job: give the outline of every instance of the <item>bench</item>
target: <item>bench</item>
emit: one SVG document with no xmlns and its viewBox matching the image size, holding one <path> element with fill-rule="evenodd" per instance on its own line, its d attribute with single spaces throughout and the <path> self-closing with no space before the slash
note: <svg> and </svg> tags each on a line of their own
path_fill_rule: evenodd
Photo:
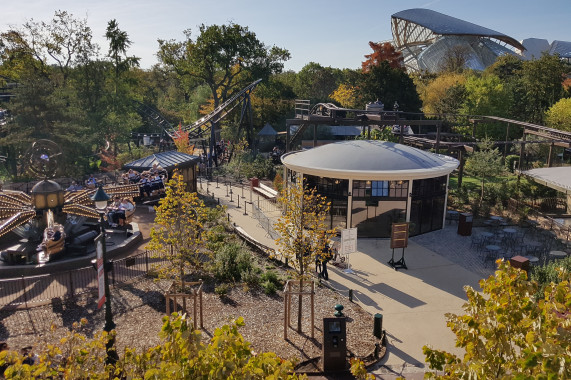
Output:
<svg viewBox="0 0 571 380">
<path fill-rule="evenodd" d="M 268 199 L 276 199 L 278 195 L 278 192 L 270 187 L 265 185 L 261 183 L 260 182 L 258 187 L 253 187 L 253 190 Z"/>
</svg>

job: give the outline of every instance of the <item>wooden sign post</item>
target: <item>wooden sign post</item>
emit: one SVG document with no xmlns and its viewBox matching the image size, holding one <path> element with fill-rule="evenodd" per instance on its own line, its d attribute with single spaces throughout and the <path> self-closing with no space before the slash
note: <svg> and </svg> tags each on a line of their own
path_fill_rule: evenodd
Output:
<svg viewBox="0 0 571 380">
<path fill-rule="evenodd" d="M 408 269 L 405 262 L 404 255 L 404 250 L 408 245 L 409 227 L 409 223 L 392 223 L 391 242 L 392 256 L 388 263 L 390 265 L 395 269 L 401 268 Z M 402 255 L 401 259 L 395 262 L 394 257 L 394 252 L 395 248 L 402 248 Z"/>
</svg>

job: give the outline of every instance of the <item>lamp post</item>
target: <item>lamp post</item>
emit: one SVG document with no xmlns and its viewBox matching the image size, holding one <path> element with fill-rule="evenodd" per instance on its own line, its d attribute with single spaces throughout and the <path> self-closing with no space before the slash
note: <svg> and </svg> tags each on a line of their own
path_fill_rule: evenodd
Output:
<svg viewBox="0 0 571 380">
<path fill-rule="evenodd" d="M 111 307 L 111 295 L 109 287 L 108 272 L 109 263 L 107 262 L 106 255 L 106 250 L 104 217 L 108 202 L 110 198 L 108 194 L 100 186 L 91 198 L 94 202 L 96 209 L 100 215 L 100 234 L 96 239 L 97 248 L 100 247 L 102 256 L 103 266 L 103 276 L 105 300 L 105 321 L 104 330 L 108 333 L 112 331 L 116 326 L 114 322 Z M 114 364 L 118 358 L 117 354 L 114 348 L 114 337 L 109 335 L 106 347 L 107 354 L 106 361 L 107 364 Z"/>
</svg>

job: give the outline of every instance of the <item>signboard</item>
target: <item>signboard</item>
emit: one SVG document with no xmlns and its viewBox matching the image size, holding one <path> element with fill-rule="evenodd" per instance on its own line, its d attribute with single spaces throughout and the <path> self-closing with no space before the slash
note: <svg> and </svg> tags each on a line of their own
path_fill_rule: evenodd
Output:
<svg viewBox="0 0 571 380">
<path fill-rule="evenodd" d="M 352 228 L 350 229 L 343 229 L 341 232 L 341 254 L 346 255 L 357 251 L 357 228 Z"/>
<path fill-rule="evenodd" d="M 94 240 L 96 248 L 96 266 L 97 270 L 98 290 L 98 310 L 102 307 L 105 302 L 105 296 L 104 275 L 103 244 L 105 244 L 104 235 L 100 234 Z"/>
<path fill-rule="evenodd" d="M 409 223 L 392 223 L 391 239 L 391 243 L 390 248 L 394 249 L 397 248 L 406 248 L 408 244 L 409 228 Z"/>
</svg>

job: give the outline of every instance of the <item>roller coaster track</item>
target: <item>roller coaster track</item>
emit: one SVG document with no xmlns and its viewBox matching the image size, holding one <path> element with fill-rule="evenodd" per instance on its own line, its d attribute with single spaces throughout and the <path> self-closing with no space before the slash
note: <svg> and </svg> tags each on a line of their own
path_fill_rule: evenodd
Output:
<svg viewBox="0 0 571 380">
<path fill-rule="evenodd" d="M 260 83 L 262 79 L 258 79 L 235 94 L 228 99 L 207 115 L 198 120 L 192 124 L 182 127 L 183 131 L 189 132 L 189 139 L 200 138 L 204 137 L 205 133 L 211 129 L 206 125 L 210 123 L 210 127 L 223 119 L 237 106 L 244 102 L 249 96 L 256 86 Z M 176 137 L 176 135 L 178 128 L 171 127 L 170 129 L 164 129 L 167 134 L 172 138 Z"/>
<path fill-rule="evenodd" d="M 205 138 L 213 125 L 225 118 L 238 105 L 242 104 L 241 120 L 246 112 L 246 108 L 250 106 L 249 96 L 262 79 L 258 79 L 241 90 L 232 96 L 207 115 L 198 120 L 192 124 L 181 127 L 182 131 L 189 132 L 188 140 Z M 156 108 L 135 100 L 133 102 L 136 111 L 155 127 L 160 133 L 161 140 L 165 134 L 171 138 L 175 138 L 179 129 L 168 121 Z M 145 133 L 145 135 L 158 136 L 158 133 Z M 144 134 L 140 133 L 133 133 L 133 137 Z"/>
</svg>

